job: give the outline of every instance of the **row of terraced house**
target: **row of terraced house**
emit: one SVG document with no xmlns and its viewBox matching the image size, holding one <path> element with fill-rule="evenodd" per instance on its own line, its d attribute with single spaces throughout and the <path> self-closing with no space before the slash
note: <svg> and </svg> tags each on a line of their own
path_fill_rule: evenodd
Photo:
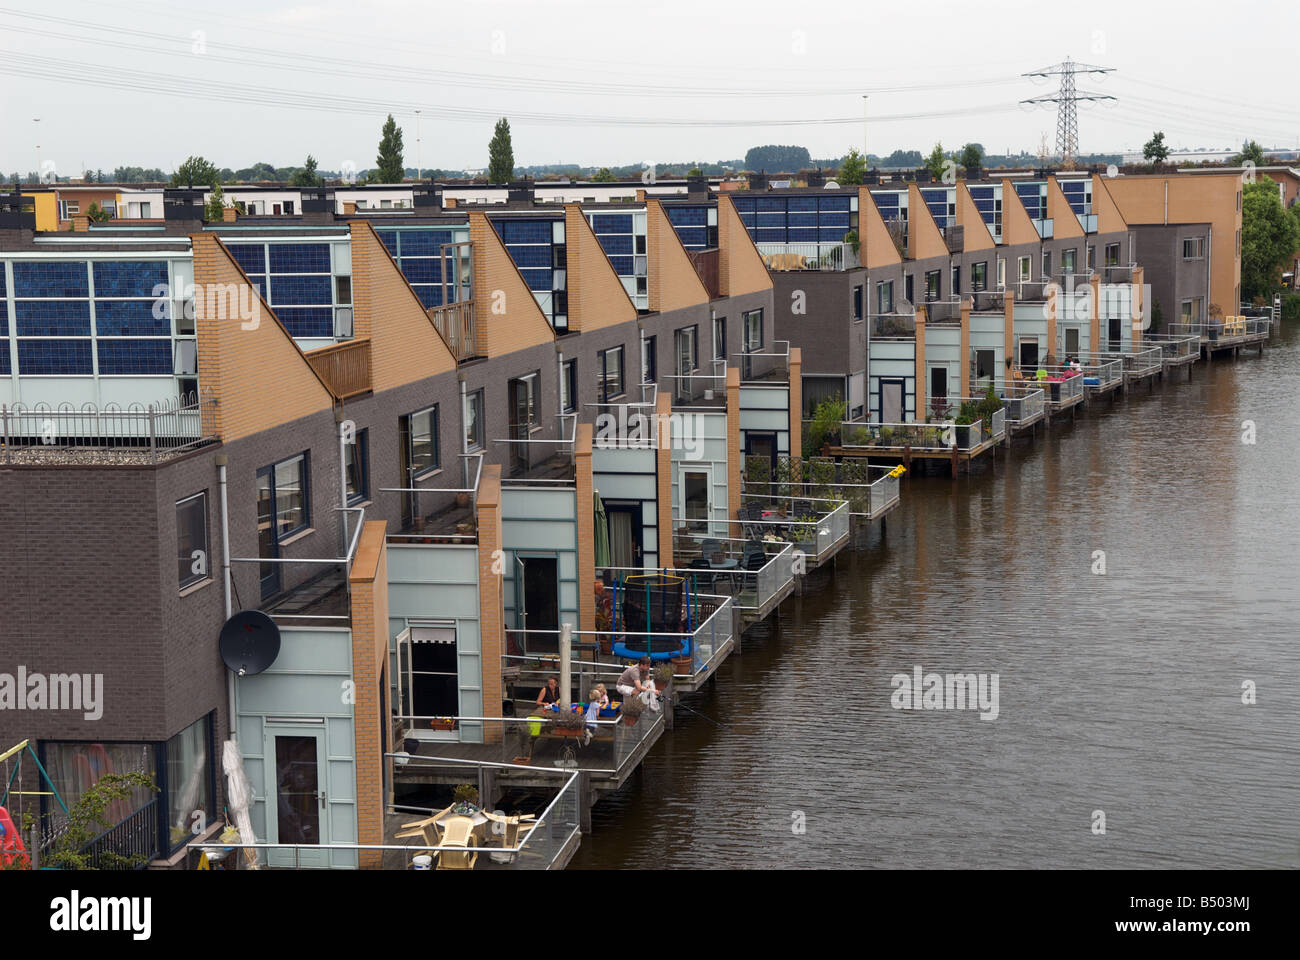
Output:
<svg viewBox="0 0 1300 960">
<path fill-rule="evenodd" d="M 1128 177 L 1031 172 L 941 185 L 916 178 L 772 189 L 764 182 L 573 185 L 545 200 L 526 182 L 485 193 L 430 184 L 279 190 L 264 212 L 203 223 L 204 190 L 167 190 L 155 217 L 38 229 L 39 194 L 0 196 L 0 561 L 4 675 L 102 677 L 98 715 L 62 704 L 1 703 L 0 746 L 29 740 L 64 805 L 109 772 L 143 771 L 159 786 L 119 805 L 102 845 L 127 844 L 157 868 L 181 865 L 222 826 L 222 742 L 234 735 L 253 794 L 249 814 L 264 865 L 363 868 L 406 863 L 396 832 L 459 783 L 475 783 L 485 804 L 533 815 L 484 865 L 562 867 L 589 829 L 592 802 L 622 785 L 672 724 L 672 700 L 709 682 L 754 625 L 899 502 L 899 470 L 927 457 L 959 464 L 1088 399 L 1267 336 L 1267 321 L 1238 315 L 1240 268 L 1241 175 Z M 583 744 L 531 716 L 548 675 L 565 677 L 561 699 L 577 703 L 645 650 L 670 668 L 664 710 L 601 718 Z M 270 662 L 240 673 L 224 663 L 218 637 L 240 611 L 258 611 L 274 624 L 279 646 Z M 823 400 L 843 400 L 841 421 L 811 449 L 804 434 Z M 994 391 L 1004 406 L 985 421 L 953 427 L 955 409 Z M 57 833 L 60 809 L 46 796 L 47 838 Z"/>
</svg>

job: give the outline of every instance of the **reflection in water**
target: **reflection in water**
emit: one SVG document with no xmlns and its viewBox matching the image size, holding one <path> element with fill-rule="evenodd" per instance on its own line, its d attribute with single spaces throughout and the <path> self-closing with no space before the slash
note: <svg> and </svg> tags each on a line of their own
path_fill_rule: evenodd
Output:
<svg viewBox="0 0 1300 960">
<path fill-rule="evenodd" d="M 744 652 L 724 665 L 714 688 L 683 701 L 705 717 L 679 710 L 677 724 L 623 791 L 596 804 L 594 835 L 583 840 L 575 867 L 629 867 L 651 850 L 665 867 L 1300 867 L 1300 773 L 1296 572 L 1300 555 L 1300 419 L 1295 385 L 1300 374 L 1300 335 L 1291 330 L 1262 356 L 1200 365 L 1162 385 L 1094 408 L 958 482 L 936 477 L 911 479 L 885 540 L 860 553 L 845 553 L 822 588 L 784 604 L 781 617 L 747 634 Z M 973 711 L 896 711 L 890 707 L 891 677 L 919 666 L 929 673 L 998 673 L 1001 714 L 990 723 Z M 1242 682 L 1257 684 L 1258 705 L 1242 705 Z M 1106 812 L 1106 836 L 1089 831 L 1095 809 Z M 1257 445 L 1242 445 L 1242 423 L 1257 423 Z M 1091 573 L 1096 550 L 1105 551 L 1106 575 Z M 806 815 L 806 833 L 791 831 L 797 812 Z"/>
</svg>

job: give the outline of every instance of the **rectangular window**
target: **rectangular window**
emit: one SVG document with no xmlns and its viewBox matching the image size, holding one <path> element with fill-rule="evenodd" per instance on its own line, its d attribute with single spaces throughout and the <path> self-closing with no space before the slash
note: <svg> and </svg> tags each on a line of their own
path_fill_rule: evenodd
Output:
<svg viewBox="0 0 1300 960">
<path fill-rule="evenodd" d="M 1018 270 L 1019 282 L 1024 283 L 1031 281 L 1031 258 L 1028 256 L 1021 256 L 1018 261 Z"/>
<path fill-rule="evenodd" d="M 1062 273 L 1066 275 L 1071 275 L 1075 273 L 1076 261 L 1076 249 L 1073 248 L 1062 251 Z"/>
<path fill-rule="evenodd" d="M 926 295 L 927 302 L 939 300 L 940 294 L 940 271 L 936 270 L 932 271 L 927 271 L 925 275 Z"/>
<path fill-rule="evenodd" d="M 208 545 L 206 491 L 179 501 L 176 505 L 178 560 L 178 580 L 181 589 L 209 578 L 209 549 Z"/>
<path fill-rule="evenodd" d="M 276 464 L 273 473 L 273 498 L 275 513 L 274 527 L 280 540 L 309 526 L 307 471 L 307 454 L 304 453 Z"/>
<path fill-rule="evenodd" d="M 213 764 L 211 754 L 213 714 L 207 714 L 168 740 L 164 751 L 170 830 L 169 838 L 173 850 L 192 839 L 188 829 L 177 829 L 179 825 L 189 826 L 196 822 L 195 812 L 202 814 L 201 823 L 212 823 L 215 815 L 215 800 L 213 786 Z"/>
<path fill-rule="evenodd" d="M 981 292 L 987 290 L 987 262 L 980 262 L 972 264 L 972 290 L 975 292 Z"/>
<path fill-rule="evenodd" d="M 439 468 L 440 459 L 438 429 L 438 406 L 433 406 L 402 417 L 400 432 L 406 455 L 406 464 L 410 473 L 409 480 L 414 480 L 433 472 Z"/>
<path fill-rule="evenodd" d="M 862 285 L 855 285 L 852 289 L 852 298 L 851 302 L 852 316 L 852 321 L 857 322 L 863 319 L 863 289 Z"/>
<path fill-rule="evenodd" d="M 914 294 L 914 276 L 911 274 L 906 274 L 904 278 L 904 298 L 907 303 L 911 304 L 915 303 Z"/>
<path fill-rule="evenodd" d="M 1052 271 L 1052 255 L 1050 250 L 1042 250 L 1041 279 L 1045 282 L 1049 279 Z"/>
<path fill-rule="evenodd" d="M 336 292 L 336 303 L 340 305 L 351 304 L 352 300 L 351 289 L 351 276 L 338 276 L 335 278 Z"/>
<path fill-rule="evenodd" d="M 353 439 L 344 445 L 345 465 L 345 472 L 347 484 L 347 497 L 349 506 L 369 500 L 368 471 L 368 428 L 355 432 Z"/>
<path fill-rule="evenodd" d="M 877 282 L 877 310 L 878 314 L 892 314 L 894 310 L 893 281 Z"/>
<path fill-rule="evenodd" d="M 1108 243 L 1105 247 L 1105 267 L 1116 267 L 1119 265 L 1120 251 L 1120 243 Z"/>
<path fill-rule="evenodd" d="M 996 262 L 997 264 L 997 278 L 996 276 L 997 289 L 1001 290 L 1005 289 L 1006 283 L 1006 262 L 1005 258 L 998 257 Z"/>
<path fill-rule="evenodd" d="M 470 451 L 481 449 L 484 445 L 484 391 L 480 389 L 466 394 L 463 414 L 466 444 L 466 449 Z"/>
<path fill-rule="evenodd" d="M 1086 269 L 1089 274 L 1091 274 L 1095 267 L 1095 245 L 1088 245 L 1086 256 Z"/>
<path fill-rule="evenodd" d="M 698 357 L 697 326 L 693 325 L 688 327 L 677 330 L 675 336 L 679 368 L 678 373 L 683 375 L 699 368 Z"/>
<path fill-rule="evenodd" d="M 951 294 L 955 297 L 959 295 L 961 291 L 960 274 L 960 266 L 954 265 L 951 269 Z"/>
<path fill-rule="evenodd" d="M 509 386 L 510 395 L 514 397 L 513 425 L 518 428 L 525 428 L 530 432 L 540 428 L 540 407 L 538 391 L 538 372 L 533 372 L 522 377 L 511 379 Z"/>
<path fill-rule="evenodd" d="M 750 353 L 760 351 L 763 345 L 763 330 L 762 325 L 763 313 L 761 309 L 746 312 L 743 316 L 744 322 L 744 353 Z"/>
<path fill-rule="evenodd" d="M 600 351 L 598 355 L 599 379 L 598 385 L 600 398 L 600 402 L 607 402 L 624 394 L 624 373 L 623 346 L 618 346 L 606 350 Z"/>
<path fill-rule="evenodd" d="M 713 355 L 715 359 L 725 359 L 727 354 L 726 333 L 726 317 L 715 316 L 713 319 Z"/>
<path fill-rule="evenodd" d="M 652 336 L 642 338 L 641 345 L 641 365 L 642 383 L 654 383 L 657 379 L 657 365 L 656 361 L 657 351 L 657 338 Z"/>
<path fill-rule="evenodd" d="M 1184 260 L 1192 260 L 1203 259 L 1204 255 L 1204 237 L 1184 238 L 1182 256 Z"/>
<path fill-rule="evenodd" d="M 561 403 L 562 413 L 571 413 L 577 410 L 577 360 L 568 360 L 563 363 L 561 371 Z"/>
</svg>

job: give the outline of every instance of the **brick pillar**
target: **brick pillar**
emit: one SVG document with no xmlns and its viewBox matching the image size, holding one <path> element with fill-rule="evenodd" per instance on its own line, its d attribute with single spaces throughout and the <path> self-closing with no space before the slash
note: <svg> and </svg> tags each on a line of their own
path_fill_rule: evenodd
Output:
<svg viewBox="0 0 1300 960">
<path fill-rule="evenodd" d="M 343 201 L 343 214 L 347 216 L 355 215 L 357 206 L 356 201 Z"/>
<path fill-rule="evenodd" d="M 1132 326 L 1132 343 L 1135 348 L 1143 342 L 1142 331 L 1142 319 L 1144 311 L 1144 268 L 1139 266 L 1134 268 L 1132 272 L 1132 287 L 1133 295 L 1132 313 L 1133 317 Z"/>
<path fill-rule="evenodd" d="M 925 359 L 925 334 L 926 310 L 924 306 L 916 306 L 915 319 L 915 421 L 922 422 L 927 416 L 927 398 L 928 388 Z"/>
<path fill-rule="evenodd" d="M 970 299 L 963 299 L 961 303 L 960 316 L 960 352 L 961 362 L 960 375 L 961 397 L 971 397 L 970 370 L 971 366 L 970 349 L 970 317 L 972 303 Z"/>
<path fill-rule="evenodd" d="M 444 197 L 443 205 L 444 209 L 455 209 L 458 205 L 457 198 Z"/>
<path fill-rule="evenodd" d="M 670 425 L 671 401 L 669 394 L 660 391 L 656 396 L 656 410 L 659 426 L 659 440 L 656 451 L 656 482 L 657 500 L 656 509 L 658 544 L 658 567 L 673 567 L 673 527 L 671 429 Z"/>
<path fill-rule="evenodd" d="M 232 206 L 227 206 L 222 208 L 222 220 L 226 223 L 232 223 L 236 221 L 237 217 L 237 210 Z"/>
<path fill-rule="evenodd" d="M 1090 278 L 1091 298 L 1092 302 L 1091 307 L 1089 334 L 1089 352 L 1096 353 L 1101 352 L 1100 343 L 1100 290 L 1101 278 L 1099 274 L 1093 273 Z"/>
<path fill-rule="evenodd" d="M 791 346 L 790 351 L 789 368 L 788 411 L 789 443 L 789 456 L 800 457 L 802 453 L 802 372 L 801 348 Z"/>
<path fill-rule="evenodd" d="M 642 188 L 636 188 L 636 198 L 637 202 L 645 202 L 646 198 L 646 191 Z"/>
<path fill-rule="evenodd" d="M 589 423 L 579 423 L 577 427 L 574 456 L 576 463 L 577 559 L 579 631 L 595 631 L 595 598 L 594 593 L 595 571 L 594 540 L 594 482 L 592 464 L 593 425 Z"/>
<path fill-rule="evenodd" d="M 742 534 L 739 522 L 736 518 L 737 510 L 741 504 L 741 457 L 739 415 L 739 397 L 740 381 L 738 368 L 728 367 L 726 371 L 727 429 L 727 464 L 728 516 L 730 520 L 730 537 L 740 538 Z"/>
<path fill-rule="evenodd" d="M 1004 365 L 1002 373 L 1003 379 L 1009 379 L 1010 370 L 1005 361 L 1010 360 L 1012 365 L 1016 364 L 1014 334 L 1014 309 L 1015 297 L 1013 289 L 1009 287 L 1004 292 Z"/>
<path fill-rule="evenodd" d="M 89 216 L 86 214 L 75 214 L 71 216 L 72 231 L 77 232 L 88 232 L 89 228 Z"/>
<path fill-rule="evenodd" d="M 392 762 L 383 755 L 391 751 L 391 731 L 387 716 L 380 713 L 383 685 L 387 683 L 386 669 L 389 643 L 386 554 L 386 521 L 370 521 L 365 523 L 349 577 L 351 599 L 352 677 L 354 684 L 353 717 L 356 786 L 357 842 L 364 844 L 383 844 L 386 798 L 383 793 L 384 769 Z M 381 868 L 381 851 L 359 851 L 359 866 L 364 869 Z"/>
<path fill-rule="evenodd" d="M 484 465 L 476 500 L 477 538 L 478 542 L 479 615 L 483 710 L 485 716 L 496 716 L 503 699 L 502 669 L 505 650 L 504 621 L 504 554 L 502 549 L 501 468 L 498 464 Z M 500 724 L 485 724 L 484 739 L 488 743 L 501 742 Z"/>
</svg>

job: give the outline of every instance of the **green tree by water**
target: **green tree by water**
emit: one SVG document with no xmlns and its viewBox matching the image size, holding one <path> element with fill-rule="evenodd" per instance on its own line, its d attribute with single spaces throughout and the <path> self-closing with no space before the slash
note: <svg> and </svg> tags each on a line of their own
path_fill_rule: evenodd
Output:
<svg viewBox="0 0 1300 960">
<path fill-rule="evenodd" d="M 1287 211 L 1282 206 L 1276 182 L 1262 175 L 1256 182 L 1245 184 L 1243 190 L 1241 275 L 1242 299 L 1249 301 L 1255 297 L 1271 295 L 1280 286 L 1282 266 L 1293 258 L 1300 247 L 1300 217 L 1295 210 Z"/>
</svg>

